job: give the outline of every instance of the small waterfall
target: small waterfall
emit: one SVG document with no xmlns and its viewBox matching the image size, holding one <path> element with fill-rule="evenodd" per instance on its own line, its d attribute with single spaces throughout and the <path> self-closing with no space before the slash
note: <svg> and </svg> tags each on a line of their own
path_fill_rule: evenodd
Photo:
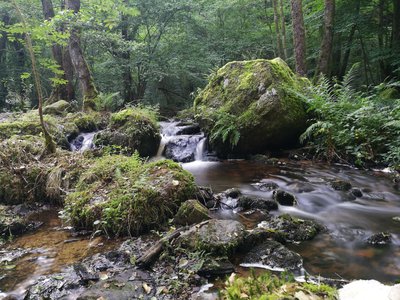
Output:
<svg viewBox="0 0 400 300">
<path fill-rule="evenodd" d="M 196 147 L 195 155 L 194 157 L 195 161 L 202 161 L 204 158 L 205 151 L 206 145 L 206 139 L 204 136 L 198 143 Z"/>
<path fill-rule="evenodd" d="M 82 133 L 80 134 L 70 143 L 71 151 L 78 152 L 76 151 L 82 152 L 94 148 L 94 145 L 93 140 L 96 133 L 97 132 L 92 132 L 90 133 Z"/>
<path fill-rule="evenodd" d="M 162 137 L 156 157 L 153 159 L 159 159 L 164 156 L 175 161 L 184 163 L 194 161 L 203 161 L 206 144 L 206 139 L 200 129 L 198 124 L 189 121 L 185 122 L 170 121 L 168 122 L 160 122 L 161 130 L 161 137 Z"/>
</svg>

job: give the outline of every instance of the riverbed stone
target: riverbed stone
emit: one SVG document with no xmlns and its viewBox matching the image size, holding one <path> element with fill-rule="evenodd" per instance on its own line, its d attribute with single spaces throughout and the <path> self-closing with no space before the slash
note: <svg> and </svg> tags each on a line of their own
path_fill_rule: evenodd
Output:
<svg viewBox="0 0 400 300">
<path fill-rule="evenodd" d="M 245 236 L 245 227 L 240 222 L 232 220 L 222 220 L 212 219 L 203 224 L 195 225 L 188 230 L 182 233 L 178 240 L 178 244 L 191 251 L 204 251 L 213 255 L 229 255 L 235 252 L 235 251 L 243 241 Z"/>
<path fill-rule="evenodd" d="M 367 239 L 367 243 L 373 245 L 386 245 L 391 243 L 392 241 L 392 237 L 390 233 L 385 232 L 381 232 L 371 236 Z"/>
<path fill-rule="evenodd" d="M 270 199 L 266 199 L 259 197 L 255 196 L 251 196 L 245 195 L 246 196 L 241 196 L 238 201 L 238 206 L 243 208 L 244 209 L 258 209 L 265 210 L 269 211 L 278 209 L 278 203 L 274 200 Z"/>
<path fill-rule="evenodd" d="M 305 220 L 291 216 L 286 214 L 276 217 L 271 216 L 269 220 L 261 222 L 258 227 L 267 231 L 274 233 L 275 239 L 281 240 L 283 239 L 287 242 L 299 242 L 313 239 L 318 233 L 324 230 L 323 226 L 312 220 Z"/>
<path fill-rule="evenodd" d="M 337 179 L 339 180 L 335 180 L 330 183 L 331 187 L 335 190 L 340 191 L 348 191 L 352 188 L 352 184 L 348 181 Z"/>
<path fill-rule="evenodd" d="M 252 184 L 253 187 L 258 190 L 266 192 L 267 191 L 271 191 L 275 190 L 279 188 L 279 185 L 276 183 L 272 181 L 264 181 L 266 182 L 261 182 Z"/>
<path fill-rule="evenodd" d="M 293 206 L 297 204 L 297 199 L 294 195 L 290 193 L 279 189 L 280 190 L 275 190 L 273 193 L 273 199 L 280 204 L 286 206 Z"/>
<path fill-rule="evenodd" d="M 211 78 L 208 84 L 195 99 L 195 109 L 202 128 L 211 136 L 210 142 L 212 147 L 221 155 L 232 153 L 243 155 L 263 153 L 268 149 L 292 146 L 297 143 L 300 135 L 307 127 L 307 116 L 305 103 L 295 93 L 288 90 L 300 91 L 310 84 L 307 79 L 298 77 L 281 58 L 266 60 L 237 61 L 231 62 L 221 68 Z"/>
<path fill-rule="evenodd" d="M 274 270 L 281 270 L 279 271 L 287 270 L 292 272 L 296 271 L 300 271 L 302 264 L 302 259 L 300 255 L 288 249 L 280 243 L 275 241 L 270 240 L 263 243 L 255 247 L 245 255 L 241 263 L 241 266 L 249 267 L 251 266 L 255 267 L 256 266 L 260 267 L 261 265 Z"/>
<path fill-rule="evenodd" d="M 190 162 L 195 160 L 195 156 L 197 145 L 200 141 L 200 140 L 204 138 L 202 135 L 195 135 L 193 136 L 180 136 L 172 137 L 166 145 L 165 144 L 164 154 L 166 158 L 171 159 L 177 162 Z"/>
<path fill-rule="evenodd" d="M 190 225 L 202 222 L 211 218 L 208 209 L 204 206 L 197 200 L 188 200 L 188 201 L 183 202 L 174 218 L 174 223 L 180 225 Z"/>
</svg>

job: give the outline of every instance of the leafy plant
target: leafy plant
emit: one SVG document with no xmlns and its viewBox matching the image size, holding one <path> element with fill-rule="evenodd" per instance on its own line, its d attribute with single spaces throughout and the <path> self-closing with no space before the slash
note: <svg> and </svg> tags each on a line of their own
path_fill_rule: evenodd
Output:
<svg viewBox="0 0 400 300">
<path fill-rule="evenodd" d="M 211 131 L 210 140 L 212 142 L 218 140 L 222 140 L 223 143 L 228 142 L 232 149 L 237 145 L 240 139 L 240 132 L 237 126 L 237 117 L 226 112 L 218 112 L 219 116 L 217 118 L 218 120 L 214 126 Z"/>
</svg>

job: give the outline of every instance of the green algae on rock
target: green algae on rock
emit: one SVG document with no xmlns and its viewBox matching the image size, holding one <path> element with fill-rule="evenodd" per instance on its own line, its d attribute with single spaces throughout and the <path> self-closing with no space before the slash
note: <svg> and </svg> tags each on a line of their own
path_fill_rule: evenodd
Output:
<svg viewBox="0 0 400 300">
<path fill-rule="evenodd" d="M 271 60 L 237 61 L 229 63 L 217 71 L 207 86 L 195 99 L 195 106 L 197 117 L 203 127 L 210 136 L 211 144 L 214 149 L 222 155 L 232 152 L 240 154 L 260 153 L 267 149 L 285 147 L 296 144 L 301 133 L 305 130 L 307 118 L 305 104 L 296 94 L 309 84 L 307 79 L 299 77 L 293 73 L 283 60 L 278 58 Z"/>
<path fill-rule="evenodd" d="M 157 228 L 174 215 L 181 203 L 193 197 L 195 186 L 193 176 L 184 170 L 177 164 L 167 160 L 151 163 L 145 163 L 136 155 L 129 157 L 118 155 L 100 157 L 92 161 L 92 166 L 82 174 L 76 187 L 76 191 L 68 195 L 65 202 L 66 212 L 73 226 L 78 229 L 101 230 L 106 234 L 114 236 L 131 235 L 136 235 L 150 229 Z"/>
<path fill-rule="evenodd" d="M 158 149 L 161 139 L 158 126 L 156 113 L 147 108 L 140 108 L 136 107 L 126 109 L 111 115 L 111 119 L 108 128 L 95 136 L 94 143 L 98 146 L 102 146 L 115 145 L 126 149 L 129 154 L 131 154 L 137 150 L 142 157 L 152 156 L 155 155 Z"/>
</svg>

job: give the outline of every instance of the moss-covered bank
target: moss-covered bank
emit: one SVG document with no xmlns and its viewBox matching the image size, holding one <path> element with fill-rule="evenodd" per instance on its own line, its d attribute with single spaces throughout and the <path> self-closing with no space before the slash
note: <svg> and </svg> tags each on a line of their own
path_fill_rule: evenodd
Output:
<svg viewBox="0 0 400 300">
<path fill-rule="evenodd" d="M 82 174 L 76 187 L 76 191 L 68 195 L 66 199 L 66 212 L 73 225 L 78 229 L 100 230 L 109 235 L 136 235 L 146 230 L 156 228 L 173 216 L 182 202 L 192 197 L 195 191 L 195 186 L 193 176 L 185 171 L 177 164 L 166 160 L 153 163 L 145 163 L 136 156 L 128 157 L 120 155 L 114 155 L 95 159 L 91 162 L 92 166 Z"/>
<path fill-rule="evenodd" d="M 208 85 L 198 96 L 195 100 L 195 107 L 198 119 L 210 136 L 211 144 L 221 155 L 231 152 L 242 154 L 260 153 L 267 149 L 291 146 L 297 143 L 299 135 L 305 130 L 307 119 L 305 105 L 296 93 L 309 84 L 307 79 L 299 77 L 293 73 L 283 60 L 279 58 L 272 60 L 237 61 L 229 63 L 220 69 L 210 80 Z"/>
</svg>

